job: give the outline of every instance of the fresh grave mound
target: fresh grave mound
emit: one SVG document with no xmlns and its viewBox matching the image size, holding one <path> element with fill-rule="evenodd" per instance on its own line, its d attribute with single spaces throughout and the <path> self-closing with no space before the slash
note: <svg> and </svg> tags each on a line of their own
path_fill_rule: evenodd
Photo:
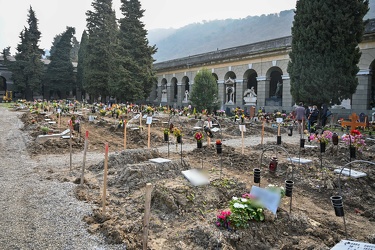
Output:
<svg viewBox="0 0 375 250">
<path fill-rule="evenodd" d="M 49 139 L 45 141 L 40 143 L 40 142 L 33 141 L 29 143 L 28 148 L 29 153 L 33 155 L 42 154 L 64 154 L 69 153 L 70 149 L 70 143 L 69 139 L 62 139 L 58 138 L 56 139 Z M 82 139 L 74 138 L 72 140 L 72 150 L 73 152 L 82 151 L 84 147 L 84 143 Z"/>
</svg>

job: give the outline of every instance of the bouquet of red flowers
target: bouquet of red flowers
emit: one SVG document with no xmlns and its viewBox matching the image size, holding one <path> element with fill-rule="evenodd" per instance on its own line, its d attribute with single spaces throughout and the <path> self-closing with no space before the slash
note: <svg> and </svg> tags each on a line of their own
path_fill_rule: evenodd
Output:
<svg viewBox="0 0 375 250">
<path fill-rule="evenodd" d="M 194 134 L 194 138 L 198 141 L 196 142 L 202 142 L 200 141 L 204 138 L 203 133 L 199 132 L 197 132 Z"/>
</svg>

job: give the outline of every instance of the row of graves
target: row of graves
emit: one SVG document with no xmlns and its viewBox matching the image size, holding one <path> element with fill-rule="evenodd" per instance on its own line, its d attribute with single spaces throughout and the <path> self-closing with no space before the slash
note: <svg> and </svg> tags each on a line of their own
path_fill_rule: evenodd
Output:
<svg viewBox="0 0 375 250">
<path fill-rule="evenodd" d="M 375 219 L 374 154 L 374 144 L 370 132 L 358 124 L 353 113 L 351 123 L 341 123 L 341 127 L 334 126 L 326 130 L 318 130 L 314 133 L 292 133 L 299 130 L 295 123 L 276 119 L 267 124 L 264 119 L 259 121 L 238 118 L 231 121 L 222 117 L 201 116 L 201 119 L 162 112 L 149 112 L 145 114 L 135 109 L 126 112 L 127 116 L 113 116 L 111 110 L 106 110 L 105 115 L 96 116 L 99 110 L 83 106 L 74 110 L 70 108 L 64 112 L 56 106 L 54 110 L 56 119 L 47 120 L 52 116 L 49 111 L 28 108 L 28 112 L 44 116 L 38 123 L 51 125 L 50 130 L 60 132 L 38 136 L 40 142 L 53 138 L 62 140 L 66 137 L 71 140 L 74 134 L 81 136 L 80 127 L 75 131 L 74 124 L 95 123 L 102 118 L 123 131 L 123 151 L 109 153 L 109 142 L 104 143 L 104 160 L 96 164 L 85 167 L 89 142 L 89 131 L 82 131 L 84 143 L 82 165 L 73 167 L 71 159 L 69 168 L 78 179 L 80 198 L 97 202 L 97 206 L 91 218 L 85 219 L 94 233 L 104 233 L 110 243 L 126 243 L 129 249 L 154 248 L 159 244 L 156 238 L 162 238 L 164 249 L 204 247 L 214 249 L 305 249 L 310 246 L 340 249 L 375 249 L 374 230 L 357 233 L 356 221 L 372 227 Z M 132 131 L 138 133 L 147 133 L 147 147 L 128 149 L 127 134 Z M 309 214 L 307 219 L 308 208 L 304 207 L 305 195 L 320 209 L 327 210 L 320 217 Z M 162 131 L 163 138 L 160 144 L 153 143 L 152 128 Z M 100 180 L 95 182 L 84 177 L 88 174 L 96 176 Z M 58 122 L 64 114 L 70 118 L 68 123 Z M 246 143 L 254 133 L 258 141 Z M 266 142 L 265 132 L 274 139 Z M 238 137 L 229 136 L 236 130 Z M 330 217 L 342 218 L 342 223 Z M 302 235 L 310 239 L 303 242 Z"/>
</svg>

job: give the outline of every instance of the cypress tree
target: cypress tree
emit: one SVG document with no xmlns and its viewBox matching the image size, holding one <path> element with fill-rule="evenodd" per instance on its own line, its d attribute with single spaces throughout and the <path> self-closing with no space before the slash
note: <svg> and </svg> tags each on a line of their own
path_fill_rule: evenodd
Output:
<svg viewBox="0 0 375 250">
<path fill-rule="evenodd" d="M 14 89 L 19 92 L 28 100 L 32 100 L 34 94 L 42 92 L 42 81 L 44 66 L 41 60 L 44 50 L 40 49 L 38 44 L 42 33 L 38 29 L 38 20 L 31 6 L 30 7 L 27 20 L 28 28 L 25 27 L 20 34 L 21 43 L 17 45 L 17 52 L 15 56 L 16 62 L 9 62 L 9 68 L 12 73 L 12 78 L 14 82 Z"/>
<path fill-rule="evenodd" d="M 89 39 L 86 48 L 86 54 L 84 66 L 84 89 L 95 99 L 100 96 L 104 98 L 109 95 L 109 83 L 110 83 L 114 68 L 114 64 L 116 40 L 118 29 L 116 21 L 115 13 L 112 8 L 112 0 L 94 0 L 92 6 L 94 10 L 86 12 L 87 18 L 87 28 Z"/>
<path fill-rule="evenodd" d="M 291 94 L 296 102 L 303 101 L 307 103 L 320 105 L 324 103 L 340 104 L 343 99 L 350 98 L 355 93 L 358 82 L 356 75 L 359 70 L 357 65 L 361 55 L 358 45 L 361 42 L 365 26 L 363 19 L 368 10 L 368 0 L 338 0 L 334 1 L 318 0 L 298 0 L 296 6 L 296 10 L 292 30 L 292 49 L 290 53 L 290 61 L 288 65 L 288 70 L 291 82 Z"/>
<path fill-rule="evenodd" d="M 147 37 L 147 32 L 144 27 L 144 25 L 140 20 L 143 16 L 144 10 L 141 9 L 141 3 L 137 0 L 122 0 L 121 10 L 124 17 L 119 20 L 120 25 L 119 40 L 119 45 L 117 49 L 117 53 L 118 65 L 116 77 L 111 85 L 112 90 L 117 98 L 128 101 L 134 101 L 147 98 L 151 92 L 155 78 L 155 74 L 152 67 L 154 60 L 152 55 L 156 53 L 155 45 L 150 47 Z"/>
<path fill-rule="evenodd" d="M 78 53 L 77 75 L 76 83 L 77 99 L 81 101 L 82 90 L 83 92 L 84 80 L 85 80 L 84 75 L 86 56 L 87 51 L 88 36 L 86 31 L 84 30 L 82 34 L 81 39 L 80 47 Z"/>
<path fill-rule="evenodd" d="M 45 90 L 49 92 L 48 96 L 52 95 L 61 99 L 65 99 L 68 95 L 74 85 L 74 80 L 73 67 L 70 56 L 70 52 L 72 48 L 72 40 L 76 30 L 72 27 L 67 27 L 66 31 L 59 36 L 58 42 L 54 42 L 54 50 L 51 50 L 51 54 L 50 58 L 51 62 L 49 63 L 45 77 Z"/>
</svg>

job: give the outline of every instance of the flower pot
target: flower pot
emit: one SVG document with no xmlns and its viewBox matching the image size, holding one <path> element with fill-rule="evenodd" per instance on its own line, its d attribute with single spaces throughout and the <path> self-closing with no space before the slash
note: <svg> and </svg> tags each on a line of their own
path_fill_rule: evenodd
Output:
<svg viewBox="0 0 375 250">
<path fill-rule="evenodd" d="M 169 135 L 168 134 L 164 134 L 164 141 L 169 141 Z"/>
<path fill-rule="evenodd" d="M 271 161 L 269 165 L 269 172 L 271 173 L 275 173 L 277 169 L 278 161 L 277 157 L 272 157 Z"/>
<path fill-rule="evenodd" d="M 201 141 L 197 141 L 197 148 L 202 148 L 202 142 Z"/>
<path fill-rule="evenodd" d="M 330 198 L 335 211 L 335 215 L 339 217 L 343 217 L 344 215 L 343 204 L 342 200 L 342 196 L 331 196 Z"/>
<path fill-rule="evenodd" d="M 305 139 L 300 139 L 300 148 L 304 148 L 305 143 Z"/>
<path fill-rule="evenodd" d="M 80 124 L 79 123 L 75 123 L 74 125 L 74 129 L 73 127 L 74 131 L 75 131 L 79 132 L 80 128 Z"/>
<path fill-rule="evenodd" d="M 182 141 L 182 136 L 177 136 L 177 143 L 181 143 Z"/>
<path fill-rule="evenodd" d="M 254 183 L 260 183 L 260 176 L 261 170 L 257 168 L 256 168 L 252 171 L 254 171 Z"/>
<path fill-rule="evenodd" d="M 290 197 L 292 197 L 292 194 L 294 182 L 289 180 L 286 180 L 285 183 L 285 196 Z"/>
<path fill-rule="evenodd" d="M 216 144 L 216 149 L 218 154 L 221 154 L 222 152 L 222 144 Z"/>
<path fill-rule="evenodd" d="M 293 128 L 294 127 L 290 126 L 288 128 L 288 136 L 292 136 L 293 134 Z"/>
<path fill-rule="evenodd" d="M 277 145 L 280 145 L 281 143 L 281 136 L 277 136 Z"/>
<path fill-rule="evenodd" d="M 320 145 L 320 151 L 321 153 L 325 152 L 326 147 L 326 143 L 325 142 L 321 142 Z"/>
<path fill-rule="evenodd" d="M 337 133 L 333 133 L 332 137 L 332 141 L 333 145 L 338 145 L 338 134 Z"/>
<path fill-rule="evenodd" d="M 350 146 L 349 148 L 350 152 L 350 158 L 356 158 L 356 148 L 354 146 Z"/>
</svg>

